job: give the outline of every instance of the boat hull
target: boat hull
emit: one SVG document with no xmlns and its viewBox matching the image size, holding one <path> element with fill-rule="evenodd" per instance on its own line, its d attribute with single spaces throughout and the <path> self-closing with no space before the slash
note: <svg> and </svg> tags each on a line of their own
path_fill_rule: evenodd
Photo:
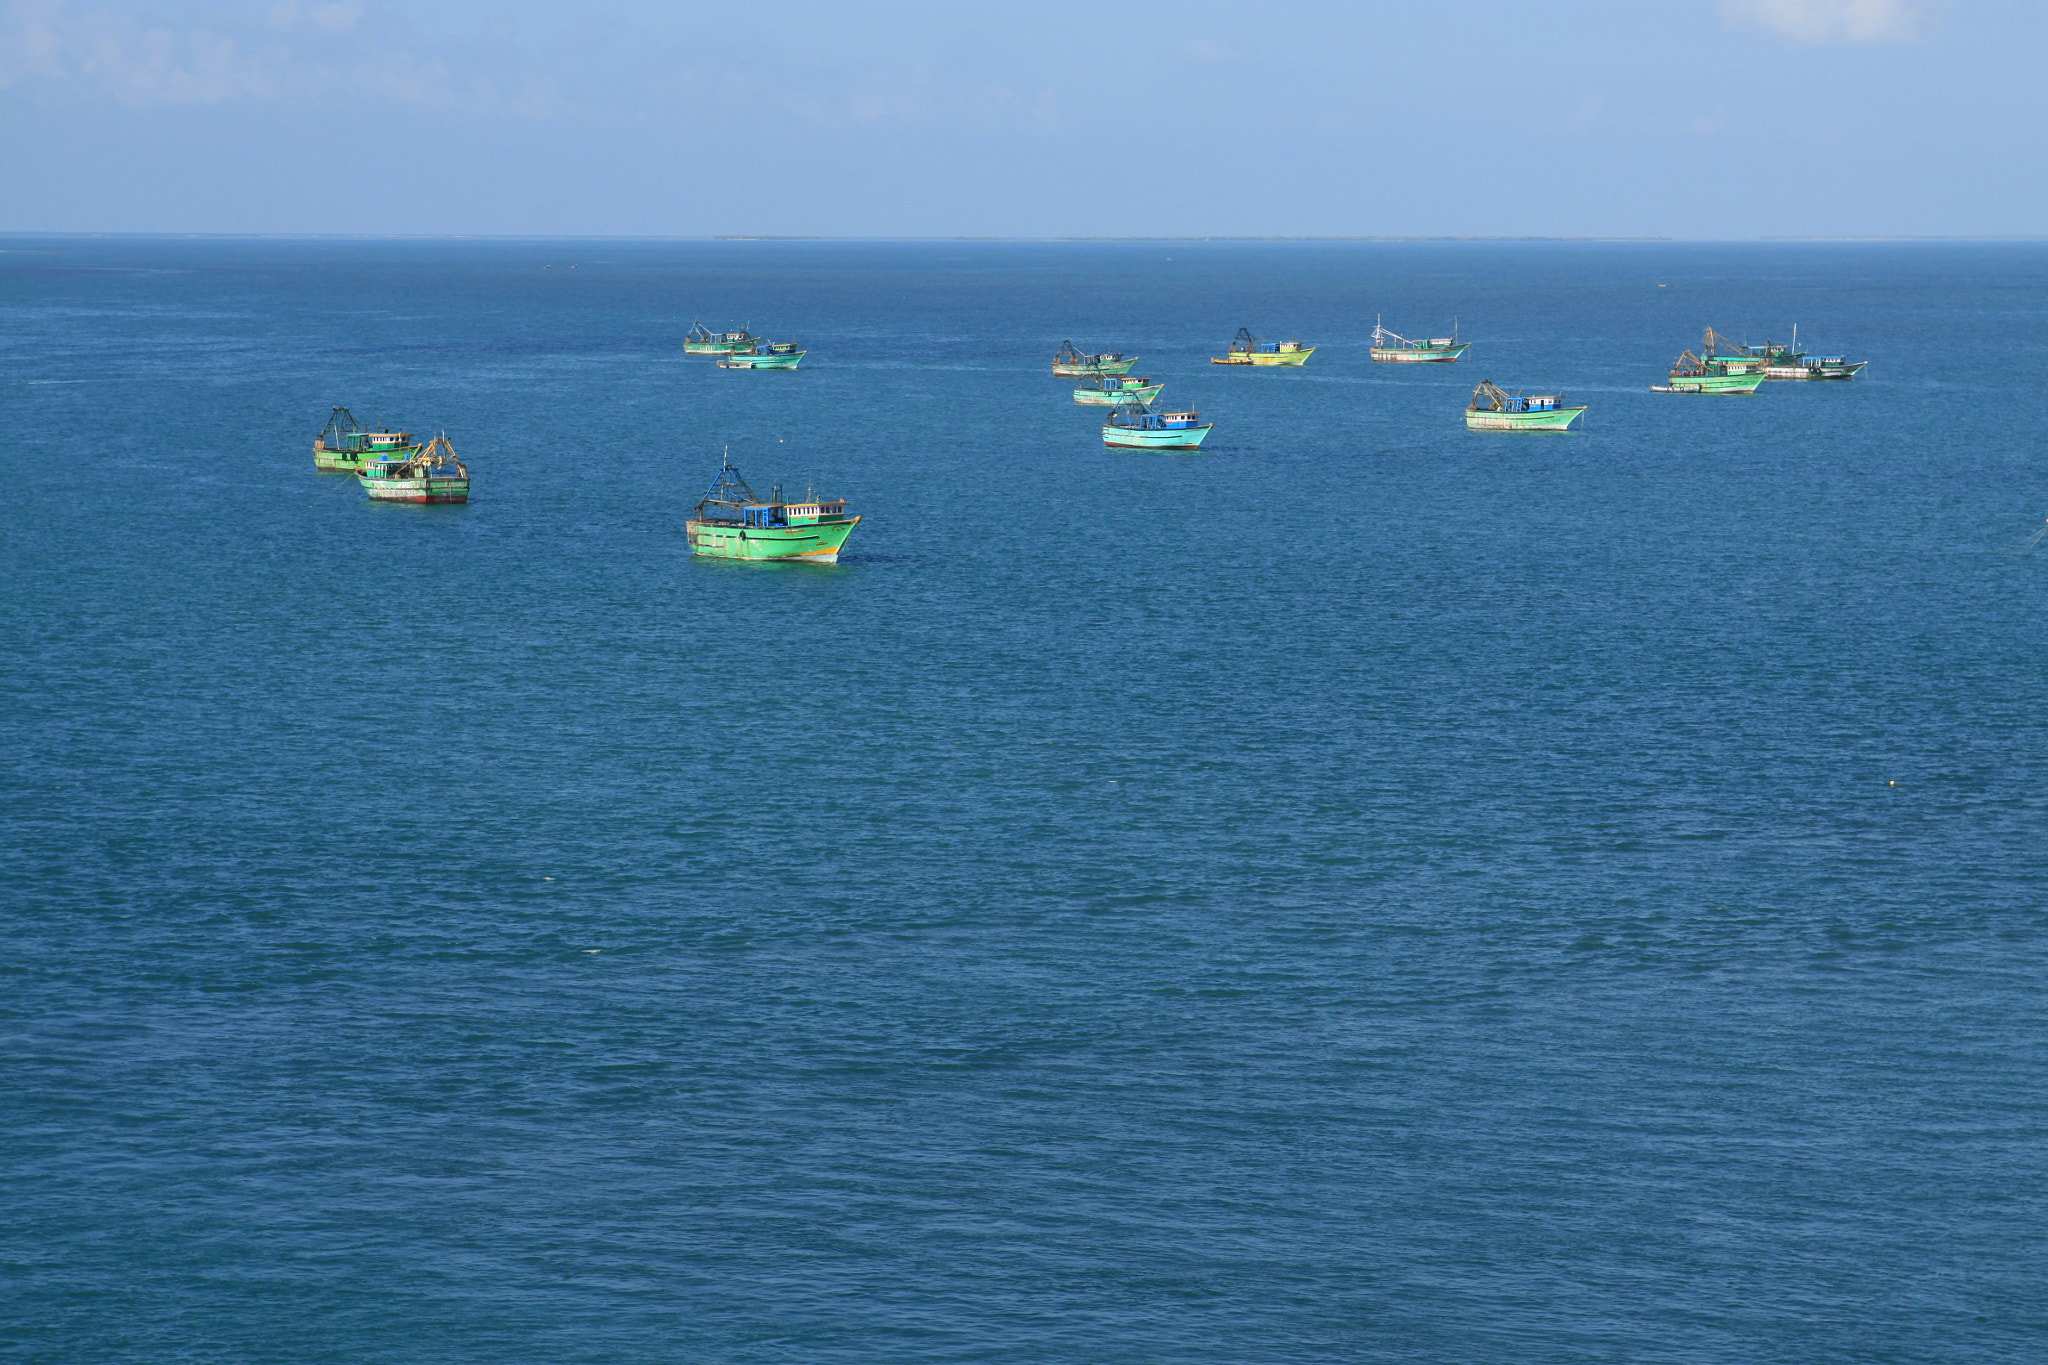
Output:
<svg viewBox="0 0 2048 1365">
<path fill-rule="evenodd" d="M 1195 427 L 1161 430 L 1144 430 L 1105 425 L 1103 429 L 1103 441 L 1107 447 L 1166 450 L 1190 450 L 1198 448 L 1213 428 L 1213 423 Z"/>
<path fill-rule="evenodd" d="M 1652 391 L 1678 393 L 1730 393 L 1749 394 L 1754 393 L 1766 377 L 1760 372 L 1756 374 L 1673 377 L 1663 386 L 1652 386 Z"/>
<path fill-rule="evenodd" d="M 1074 365 L 1054 363 L 1052 373 L 1057 377 L 1120 376 L 1127 374 L 1135 365 L 1139 357 L 1088 365 Z"/>
<path fill-rule="evenodd" d="M 1482 431 L 1566 431 L 1587 410 L 1585 406 L 1518 413 L 1512 412 L 1466 411 L 1467 429 Z"/>
<path fill-rule="evenodd" d="M 1383 363 L 1450 362 L 1457 361 L 1468 347 L 1469 342 L 1451 347 L 1416 347 L 1412 348 L 1390 347 L 1372 347 L 1369 352 L 1371 361 Z"/>
<path fill-rule="evenodd" d="M 720 356 L 734 354 L 749 348 L 749 343 L 737 342 L 686 342 L 683 349 L 687 355 L 709 355 Z"/>
<path fill-rule="evenodd" d="M 856 516 L 845 520 L 768 528 L 692 520 L 686 522 L 686 536 L 691 554 L 707 558 L 752 561 L 795 561 L 834 564 L 843 545 L 861 518 Z"/>
<path fill-rule="evenodd" d="M 1829 380 L 1854 378 L 1867 362 L 1847 362 L 1840 365 L 1771 365 L 1765 369 L 1766 378 L 1777 380 Z"/>
<path fill-rule="evenodd" d="M 426 477 L 395 479 L 375 479 L 358 476 L 370 500 L 430 504 L 446 504 L 465 503 L 469 500 L 469 479 L 465 477 Z"/>
<path fill-rule="evenodd" d="M 722 357 L 718 362 L 719 367 L 738 369 L 769 369 L 794 370 L 807 352 L 801 351 L 784 355 L 753 356 L 737 355 Z"/>
<path fill-rule="evenodd" d="M 1224 357 L 1212 358 L 1212 364 L 1247 365 L 1258 367 L 1297 366 L 1304 365 L 1316 347 L 1305 347 L 1295 351 L 1281 352 L 1256 352 L 1248 354 L 1240 352 Z"/>
<path fill-rule="evenodd" d="M 1114 390 L 1101 390 L 1078 388 L 1072 392 L 1076 404 L 1102 406 L 1115 406 L 1124 403 L 1141 403 L 1149 405 L 1165 386 L 1163 382 L 1142 387 Z"/>
</svg>

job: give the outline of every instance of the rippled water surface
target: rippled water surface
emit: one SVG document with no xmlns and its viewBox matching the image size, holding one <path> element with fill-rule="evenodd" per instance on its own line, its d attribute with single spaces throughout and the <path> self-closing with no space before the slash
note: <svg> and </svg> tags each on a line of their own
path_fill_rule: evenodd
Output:
<svg viewBox="0 0 2048 1365">
<path fill-rule="evenodd" d="M 2007 555 L 2048 513 L 2035 405 L 2048 379 L 2048 247 L 1951 245 L 1387 244 L 307 243 L 10 239 L 0 243 L 0 399 L 17 458 L 0 517 L 4 1096 L 0 1109 L 0 1343 L 33 1362 L 1607 1362 L 2021 1362 L 2041 1359 L 2048 739 L 2042 551 Z M 726 447 L 754 483 L 816 481 L 866 516 L 837 567 L 691 562 L 680 524 Z M 375 506 L 307 453 L 331 405 L 453 439 L 476 479 L 468 507 Z M 1061 339 L 1142 353 L 1139 369 L 1218 424 L 1200 455 L 1110 453 L 1047 363 Z M 1864 378 L 1712 399 L 1647 391 L 1704 326 L 1781 339 L 1794 321 L 1811 348 L 1872 359 Z M 1481 377 L 1591 404 L 1583 433 L 1467 434 L 1458 413 Z M 677 344 L 695 318 L 795 337 L 812 351 L 797 373 L 722 372 Z M 1458 323 L 1474 347 L 1458 366 L 1370 365 L 1373 316 L 1415 334 Z M 1298 373 L 1209 366 L 1238 325 L 1319 346 Z"/>
</svg>

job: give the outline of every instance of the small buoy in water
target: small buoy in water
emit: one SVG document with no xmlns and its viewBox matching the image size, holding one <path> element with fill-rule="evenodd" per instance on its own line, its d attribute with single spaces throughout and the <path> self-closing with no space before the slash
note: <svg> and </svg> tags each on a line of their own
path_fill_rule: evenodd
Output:
<svg viewBox="0 0 2048 1365">
<path fill-rule="evenodd" d="M 1894 780 L 1889 783 L 1890 786 L 1896 788 L 1897 784 L 1895 780 Z"/>
</svg>

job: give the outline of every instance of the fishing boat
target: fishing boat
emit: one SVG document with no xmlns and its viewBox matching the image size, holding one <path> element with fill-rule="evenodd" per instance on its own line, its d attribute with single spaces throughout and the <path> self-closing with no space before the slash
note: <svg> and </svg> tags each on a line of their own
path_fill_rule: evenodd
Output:
<svg viewBox="0 0 2048 1365">
<path fill-rule="evenodd" d="M 1470 345 L 1457 340 L 1455 318 L 1452 337 L 1411 340 L 1389 330 L 1377 318 L 1369 354 L 1373 362 L 1456 362 Z"/>
<path fill-rule="evenodd" d="M 1587 410 L 1585 406 L 1565 407 L 1562 395 L 1534 395 L 1510 394 L 1488 381 L 1482 381 L 1475 389 L 1465 414 L 1468 429 L 1496 431 L 1566 431 Z"/>
<path fill-rule="evenodd" d="M 1266 366 L 1299 366 L 1304 364 L 1316 348 L 1312 346 L 1304 346 L 1297 340 L 1269 343 L 1252 335 L 1247 328 L 1240 327 L 1225 356 L 1212 358 L 1212 363 L 1220 364 Z"/>
<path fill-rule="evenodd" d="M 1688 393 L 1754 393 L 1765 378 L 1761 366 L 1741 373 L 1729 373 L 1716 370 L 1688 349 L 1673 365 L 1667 385 L 1651 387 L 1654 392 Z"/>
<path fill-rule="evenodd" d="M 847 514 L 845 499 L 824 499 L 810 491 L 802 501 L 787 501 L 778 482 L 767 499 L 759 498 L 730 463 L 729 454 L 686 525 L 687 543 L 692 554 L 712 558 L 759 561 L 792 561 L 835 563 L 840 550 L 861 517 Z"/>
<path fill-rule="evenodd" d="M 331 417 L 313 444 L 314 461 L 317 469 L 328 471 L 355 472 L 369 459 L 404 458 L 416 453 L 419 447 L 410 434 L 401 431 L 371 430 L 362 427 L 346 407 L 333 407 Z"/>
<path fill-rule="evenodd" d="M 1099 375 L 1084 377 L 1073 391 L 1074 402 L 1084 405 L 1112 406 L 1124 403 L 1149 404 L 1164 389 L 1164 382 L 1154 382 L 1146 378 L 1123 375 Z"/>
<path fill-rule="evenodd" d="M 1086 354 L 1080 352 L 1069 339 L 1062 343 L 1054 358 L 1052 372 L 1057 377 L 1081 377 L 1107 375 L 1125 375 L 1134 365 L 1139 357 L 1133 356 L 1127 357 L 1120 353 L 1106 353 Z"/>
<path fill-rule="evenodd" d="M 1202 422 L 1197 412 L 1156 412 L 1143 403 L 1125 403 L 1114 408 L 1102 429 L 1103 443 L 1113 447 L 1171 450 L 1198 449 L 1214 425 Z"/>
<path fill-rule="evenodd" d="M 1783 353 L 1785 349 L 1768 343 L 1761 347 L 1752 347 L 1732 341 L 1711 327 L 1706 328 L 1697 360 L 1710 373 L 1720 375 L 1764 374 L 1772 358 Z"/>
<path fill-rule="evenodd" d="M 1701 358 L 1710 365 L 1760 364 L 1766 379 L 1851 379 L 1867 365 L 1868 361 L 1849 361 L 1841 357 L 1811 356 L 1799 351 L 1796 323 L 1789 346 L 1768 341 L 1756 346 L 1733 342 L 1710 326 L 1704 335 Z"/>
<path fill-rule="evenodd" d="M 357 472 L 358 480 L 372 500 L 418 503 L 466 503 L 469 499 L 469 473 L 443 432 L 405 458 L 382 458 L 366 462 Z"/>
<path fill-rule="evenodd" d="M 807 352 L 792 342 L 774 343 L 762 339 L 748 351 L 731 353 L 720 357 L 716 363 L 720 368 L 743 369 L 795 369 Z"/>
<path fill-rule="evenodd" d="M 1794 354 L 1769 362 L 1764 373 L 1768 379 L 1816 380 L 1852 379 L 1867 365 L 1868 361 L 1849 361 L 1841 357 L 1827 357 Z"/>
<path fill-rule="evenodd" d="M 746 328 L 721 333 L 713 332 L 700 322 L 694 322 L 686 336 L 684 347 L 686 354 L 709 355 L 726 355 L 753 349 L 757 341 Z"/>
</svg>

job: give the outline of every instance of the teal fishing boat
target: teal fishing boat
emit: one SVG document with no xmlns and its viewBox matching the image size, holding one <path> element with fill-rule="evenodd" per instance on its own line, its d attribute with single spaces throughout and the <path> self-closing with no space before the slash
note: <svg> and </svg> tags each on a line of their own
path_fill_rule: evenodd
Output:
<svg viewBox="0 0 2048 1365">
<path fill-rule="evenodd" d="M 1113 406 L 1123 403 L 1149 404 L 1163 389 L 1164 381 L 1156 383 L 1146 378 L 1123 375 L 1097 375 L 1083 378 L 1073 392 L 1074 402 L 1084 405 Z"/>
<path fill-rule="evenodd" d="M 1078 377 L 1127 374 L 1137 361 L 1136 355 L 1127 357 L 1120 353 L 1081 353 L 1069 339 L 1063 342 L 1054 358 L 1052 373 L 1059 377 Z"/>
<path fill-rule="evenodd" d="M 1482 381 L 1475 389 L 1466 412 L 1466 423 L 1469 430 L 1508 431 L 1566 431 L 1587 410 L 1585 406 L 1564 407 L 1562 395 L 1534 395 L 1510 394 L 1488 381 Z"/>
<path fill-rule="evenodd" d="M 792 342 L 772 343 L 763 339 L 750 350 L 721 356 L 717 361 L 718 367 L 733 369 L 795 369 L 808 352 Z"/>
<path fill-rule="evenodd" d="M 694 322 L 685 338 L 684 349 L 687 354 L 721 356 L 751 350 L 758 342 L 745 327 L 737 331 L 713 332 L 700 322 Z"/>
<path fill-rule="evenodd" d="M 708 558 L 760 561 L 793 561 L 835 564 L 840 550 L 862 517 L 848 513 L 846 500 L 819 497 L 814 491 L 795 501 L 785 498 L 778 482 L 767 499 L 757 496 L 729 461 L 729 454 L 685 525 L 690 553 Z"/>
<path fill-rule="evenodd" d="M 1761 364 L 1744 368 L 1737 372 L 1713 367 L 1688 349 L 1673 365 L 1666 386 L 1652 386 L 1652 391 L 1674 393 L 1754 393 L 1765 378 Z"/>
<path fill-rule="evenodd" d="M 1469 345 L 1458 340 L 1455 317 L 1452 337 L 1411 340 L 1390 331 L 1377 318 L 1369 353 L 1371 361 L 1387 363 L 1416 362 L 1453 362 L 1458 360 Z"/>
<path fill-rule="evenodd" d="M 466 466 L 460 461 L 444 432 L 406 457 L 383 457 L 367 462 L 357 471 L 358 481 L 372 500 L 420 503 L 467 503 L 471 484 Z"/>
<path fill-rule="evenodd" d="M 331 418 L 313 443 L 314 462 L 318 470 L 337 472 L 356 472 L 368 461 L 408 458 L 421 448 L 410 434 L 402 431 L 372 430 L 360 426 L 347 407 L 333 407 Z"/>
<path fill-rule="evenodd" d="M 1198 448 L 1213 428 L 1213 424 L 1203 423 L 1197 412 L 1155 412 L 1145 404 L 1127 403 L 1114 408 L 1102 430 L 1104 444 L 1113 447 L 1170 450 L 1189 450 Z"/>
</svg>

